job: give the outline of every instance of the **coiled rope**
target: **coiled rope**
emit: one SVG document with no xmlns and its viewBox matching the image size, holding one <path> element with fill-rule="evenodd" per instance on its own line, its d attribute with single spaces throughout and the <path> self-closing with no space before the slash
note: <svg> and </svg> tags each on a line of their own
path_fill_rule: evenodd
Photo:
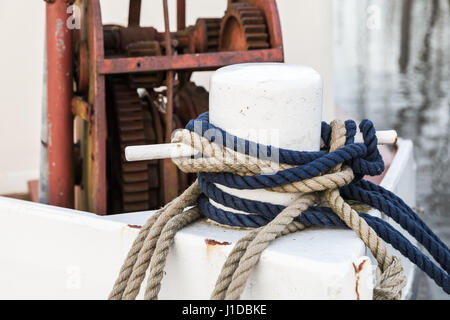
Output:
<svg viewBox="0 0 450 320">
<path fill-rule="evenodd" d="M 406 281 L 400 260 L 387 252 L 383 240 L 389 243 L 421 268 L 446 292 L 450 292 L 448 248 L 403 201 L 389 191 L 362 179 L 363 175 L 379 175 L 384 169 L 384 164 L 378 151 L 375 130 L 372 123 L 367 120 L 361 121 L 360 128 L 364 138 L 364 144 L 353 143 L 357 125 L 353 121 L 322 123 L 322 149 L 318 152 L 300 152 L 261 145 L 231 135 L 209 123 L 207 112 L 189 123 L 186 129 L 175 132 L 172 141 L 184 143 L 199 151 L 200 157 L 172 159 L 183 172 L 199 173 L 197 181 L 180 196 L 153 215 L 141 229 L 122 267 L 109 299 L 135 299 L 150 264 L 150 272 L 145 293 L 145 299 L 157 299 L 168 251 L 178 230 L 204 216 L 220 224 L 254 229 L 236 244 L 223 266 L 211 299 L 239 299 L 251 271 L 265 248 L 277 237 L 313 226 L 347 227 L 353 229 L 371 251 L 376 259 L 381 273 L 374 291 L 374 299 L 399 299 Z M 238 189 L 264 189 L 280 192 L 302 193 L 289 207 L 235 197 L 216 187 L 215 183 Z M 411 234 L 425 247 L 444 270 L 440 268 L 396 230 L 384 221 L 368 214 L 357 212 L 343 199 L 355 200 L 380 210 L 390 216 Z M 238 214 L 219 209 L 211 204 L 211 200 L 230 208 L 250 213 Z M 271 157 L 277 154 L 280 164 L 271 161 Z M 185 207 L 197 205 L 193 208 L 184 212 Z M 325 199 L 329 206 L 321 205 Z"/>
</svg>

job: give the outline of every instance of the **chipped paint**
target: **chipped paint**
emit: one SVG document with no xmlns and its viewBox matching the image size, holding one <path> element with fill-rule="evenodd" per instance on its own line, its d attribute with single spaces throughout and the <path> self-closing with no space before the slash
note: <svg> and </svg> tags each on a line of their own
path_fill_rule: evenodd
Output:
<svg viewBox="0 0 450 320">
<path fill-rule="evenodd" d="M 352 262 L 355 273 L 356 281 L 355 280 L 355 285 L 356 299 L 359 300 L 360 300 L 359 287 L 360 273 L 363 269 L 364 265 L 368 260 L 363 260 L 357 267 L 354 262 L 353 264 Z"/>
<path fill-rule="evenodd" d="M 205 242 L 207 246 L 225 246 L 233 244 L 230 242 L 221 242 L 211 239 L 205 239 Z"/>
<path fill-rule="evenodd" d="M 127 226 L 130 228 L 136 229 L 140 229 L 143 227 L 139 225 L 134 225 L 128 224 Z"/>
<path fill-rule="evenodd" d="M 66 49 L 66 47 L 64 39 L 64 33 L 65 31 L 63 27 L 64 27 L 64 23 L 62 19 L 58 18 L 57 20 L 56 18 L 56 28 L 54 36 L 55 36 L 56 42 L 56 49 L 58 53 L 58 59 L 62 59 L 64 52 Z"/>
<path fill-rule="evenodd" d="M 220 247 L 228 246 L 232 244 L 231 242 L 225 242 L 227 241 L 222 242 L 212 239 L 205 239 L 206 249 L 207 256 L 209 257 L 211 253 L 213 248 Z M 213 251 L 215 251 L 214 249 Z"/>
<path fill-rule="evenodd" d="M 73 142 L 72 117 L 70 107 L 69 109 L 72 93 L 72 31 L 65 28 L 66 13 L 67 5 L 66 0 L 58 0 L 46 5 L 46 27 L 47 83 L 47 116 L 48 160 L 48 182 L 49 204 L 70 208 L 74 207 L 72 146 Z"/>
</svg>

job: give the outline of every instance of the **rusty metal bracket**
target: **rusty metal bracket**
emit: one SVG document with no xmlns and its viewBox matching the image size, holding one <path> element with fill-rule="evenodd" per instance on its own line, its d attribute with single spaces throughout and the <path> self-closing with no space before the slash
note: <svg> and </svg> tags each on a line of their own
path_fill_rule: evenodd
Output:
<svg viewBox="0 0 450 320">
<path fill-rule="evenodd" d="M 48 201 L 50 205 L 72 208 L 74 207 L 73 158 L 73 119 L 70 108 L 73 91 L 72 59 L 73 55 L 72 47 L 73 39 L 73 30 L 66 28 L 63 22 L 69 17 L 66 0 L 56 0 L 50 3 L 46 3 L 46 41 L 47 63 L 47 125 L 49 142 L 48 147 L 48 191 L 49 197 Z"/>
<path fill-rule="evenodd" d="M 71 109 L 74 116 L 78 116 L 85 121 L 89 122 L 90 124 L 91 120 L 91 116 L 93 111 L 93 108 L 91 104 L 90 104 L 81 97 L 79 96 L 74 96 L 71 101 Z"/>
<path fill-rule="evenodd" d="M 269 61 L 276 62 L 280 62 L 284 61 L 283 48 L 274 48 L 270 49 L 247 51 L 241 51 L 213 53 L 189 54 L 176 55 L 171 57 L 165 56 L 140 57 L 128 58 L 109 58 L 99 61 L 99 74 L 114 74 L 136 72 L 144 72 L 174 70 L 214 70 L 232 64 L 252 62 L 265 62 Z"/>
<path fill-rule="evenodd" d="M 252 7 L 252 12 L 258 11 L 257 22 L 263 20 L 265 26 L 257 25 L 259 30 L 265 29 L 256 36 L 264 40 L 264 46 L 253 46 L 250 50 L 234 51 L 228 50 L 218 51 L 221 18 L 215 18 L 216 24 L 211 28 L 207 27 L 203 39 L 206 50 L 191 50 L 195 26 L 186 26 L 186 0 L 177 0 L 177 31 L 169 31 L 168 0 L 163 0 L 164 14 L 164 32 L 159 32 L 154 27 L 140 27 L 141 0 L 128 0 L 128 27 L 102 24 L 100 0 L 45 0 L 49 14 L 57 11 L 58 22 L 70 17 L 66 6 L 74 3 L 80 7 L 80 30 L 66 30 L 65 36 L 67 52 L 72 52 L 75 62 L 63 60 L 62 69 L 54 65 L 60 60 L 57 44 L 54 40 L 55 28 L 65 25 L 55 23 L 56 16 L 47 20 L 47 46 L 49 59 L 53 64 L 49 71 L 48 103 L 52 121 L 53 144 L 49 154 L 58 161 L 53 160 L 57 165 L 49 168 L 52 185 L 58 187 L 58 183 L 64 186 L 62 193 L 54 187 L 53 196 L 72 194 L 73 178 L 65 179 L 68 173 L 79 169 L 79 165 L 68 156 L 79 151 L 73 145 L 73 121 L 74 115 L 84 120 L 77 122 L 83 135 L 80 145 L 83 161 L 82 173 L 83 189 L 77 200 L 77 207 L 102 215 L 108 213 L 108 164 L 108 120 L 113 114 L 106 107 L 106 93 L 105 82 L 107 78 L 128 79 L 133 88 L 143 84 L 142 88 L 165 86 L 167 100 L 152 98 L 152 114 L 156 118 L 154 125 L 159 127 L 158 143 L 164 143 L 163 137 L 170 137 L 171 129 L 194 117 L 199 110 L 204 110 L 204 100 L 200 93 L 185 85 L 189 83 L 192 72 L 213 70 L 232 64 L 250 62 L 283 62 L 284 57 L 280 23 L 275 0 L 227 0 L 229 6 L 234 3 L 247 3 L 246 7 Z M 176 196 L 188 179 L 172 169 L 171 161 L 159 164 L 161 173 L 157 178 L 164 181 L 155 187 L 166 189 L 157 196 L 165 202 Z M 72 199 L 63 199 L 65 203 L 53 199 L 53 205 L 71 206 Z M 70 96 L 60 90 L 61 84 L 70 89 Z M 64 160 L 60 162 L 56 156 Z"/>
</svg>

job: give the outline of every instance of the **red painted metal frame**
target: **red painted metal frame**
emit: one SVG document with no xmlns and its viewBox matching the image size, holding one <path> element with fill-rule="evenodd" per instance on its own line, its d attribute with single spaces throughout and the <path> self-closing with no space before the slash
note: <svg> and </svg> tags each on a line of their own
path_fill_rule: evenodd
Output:
<svg viewBox="0 0 450 320">
<path fill-rule="evenodd" d="M 85 187 L 88 201 L 88 210 L 104 216 L 107 212 L 107 202 L 106 153 L 107 123 L 105 105 L 105 77 L 97 72 L 98 66 L 98 61 L 104 59 L 103 24 L 102 26 L 101 10 L 99 0 L 89 0 L 88 11 L 88 46 L 90 57 L 90 87 L 88 95 L 88 101 L 94 108 L 90 123 L 88 132 L 90 145 L 87 156 L 90 160 L 90 168 L 84 171 L 90 175 L 83 180 L 90 183 Z"/>
<path fill-rule="evenodd" d="M 218 53 L 184 54 L 171 57 L 165 56 L 126 58 L 121 58 L 105 59 L 99 63 L 100 67 L 99 72 L 102 74 L 115 74 L 135 72 L 161 71 L 170 70 L 212 70 L 232 64 L 251 62 L 284 62 L 283 50 L 280 48 L 271 49 L 248 51 L 222 52 Z"/>
<path fill-rule="evenodd" d="M 96 56 L 96 68 L 90 69 L 98 71 L 97 77 L 101 77 L 108 74 L 115 74 L 137 72 L 160 71 L 170 71 L 193 70 L 197 71 L 208 70 L 214 70 L 227 65 L 250 62 L 284 62 L 284 56 L 281 33 L 281 28 L 275 0 L 258 1 L 256 0 L 245 0 L 256 5 L 264 12 L 268 26 L 272 49 L 247 51 L 192 54 L 186 54 L 149 57 L 125 58 L 104 59 L 104 54 Z M 186 0 L 177 0 L 177 29 L 181 30 L 185 28 Z M 165 181 L 175 181 L 176 177 L 170 174 L 173 170 L 170 170 L 169 166 L 174 164 L 169 160 L 164 163 Z M 167 202 L 176 195 L 176 189 L 166 186 L 163 196 Z M 102 26 L 98 25 L 94 27 L 98 30 L 102 30 Z M 104 114 L 104 101 L 102 101 L 102 111 Z M 94 104 L 96 112 L 99 106 Z M 100 193 L 97 197 L 97 203 L 100 199 Z M 102 191 L 106 194 L 106 187 Z M 100 48 L 102 42 L 97 44 Z M 106 153 L 105 149 L 102 154 Z"/>
<path fill-rule="evenodd" d="M 140 24 L 141 4 L 141 0 L 130 0 L 129 7 L 129 11 L 128 26 L 139 26 Z"/>
<path fill-rule="evenodd" d="M 164 179 L 162 179 L 162 186 L 163 190 L 162 194 L 164 203 L 167 203 L 174 199 L 178 194 L 178 176 L 177 169 L 171 159 L 163 159 L 163 173 Z M 173 103 L 174 81 L 175 74 L 173 70 L 169 70 L 167 73 L 166 85 L 167 91 L 166 98 L 167 96 L 167 106 L 165 122 L 166 127 L 165 138 L 166 136 L 165 142 L 170 144 L 170 139 L 173 129 Z M 168 0 L 163 0 L 165 33 L 166 53 L 166 57 L 173 59 L 173 49 L 171 43 L 170 25 L 168 7 Z M 177 16 L 177 23 L 184 23 Z"/>
<path fill-rule="evenodd" d="M 184 0 L 177 0 L 177 30 L 184 30 L 186 27 L 186 1 Z"/>
<path fill-rule="evenodd" d="M 49 204 L 62 207 L 73 208 L 74 202 L 74 175 L 72 154 L 73 148 L 73 122 L 71 110 L 72 84 L 72 30 L 67 28 L 66 23 L 68 17 L 66 0 L 57 0 L 46 3 L 46 33 L 47 67 L 47 115 L 48 137 L 48 159 L 49 173 L 48 180 Z"/>
<path fill-rule="evenodd" d="M 276 2 L 275 0 L 245 0 L 261 9 L 264 13 L 268 27 L 271 49 L 246 51 L 225 52 L 194 54 L 184 54 L 170 57 L 166 56 L 127 58 L 104 59 L 100 63 L 99 73 L 103 74 L 115 74 L 135 72 L 163 71 L 176 70 L 214 70 L 218 68 L 232 64 L 251 62 L 284 62 L 284 55 L 281 28 Z M 180 17 L 185 15 L 186 5 L 184 0 L 177 0 L 178 9 L 177 24 L 183 26 L 186 22 Z M 238 0 L 229 0 L 229 2 L 235 2 Z"/>
<path fill-rule="evenodd" d="M 213 70 L 231 64 L 250 62 L 284 62 L 280 23 L 275 0 L 243 0 L 258 6 L 265 13 L 272 49 L 251 51 L 192 54 L 183 54 L 171 56 L 107 59 L 104 56 L 103 29 L 99 0 L 84 0 L 87 10 L 81 34 L 87 42 L 89 57 L 89 90 L 86 102 L 92 107 L 85 126 L 84 135 L 87 141 L 84 153 L 85 163 L 83 186 L 88 211 L 103 215 L 107 213 L 106 145 L 107 133 L 107 126 L 105 104 L 105 75 L 135 72 L 162 71 L 192 71 Z M 67 207 L 73 207 L 73 162 L 72 158 L 73 142 L 73 122 L 71 110 L 72 86 L 72 32 L 66 28 L 67 17 L 67 0 L 55 0 L 47 3 L 47 37 L 48 83 L 49 163 L 49 182 L 50 204 Z M 177 30 L 184 30 L 186 23 L 185 19 L 186 5 L 185 0 L 177 0 Z M 132 10 L 129 23 L 134 26 L 139 24 L 139 10 Z M 140 3 L 140 0 L 132 0 L 133 3 Z"/>
</svg>

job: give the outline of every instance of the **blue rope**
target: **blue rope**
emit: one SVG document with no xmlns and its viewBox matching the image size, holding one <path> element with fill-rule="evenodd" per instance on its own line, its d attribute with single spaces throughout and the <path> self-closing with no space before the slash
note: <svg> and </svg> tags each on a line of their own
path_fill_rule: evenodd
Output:
<svg viewBox="0 0 450 320">
<path fill-rule="evenodd" d="M 254 227 L 258 227 L 266 224 L 270 221 L 285 208 L 285 206 L 235 197 L 221 190 L 203 177 L 199 176 L 199 185 L 206 197 L 218 203 L 230 208 L 254 214 L 255 215 L 242 215 L 242 217 L 235 217 L 235 214 L 224 212 L 213 220 L 222 219 L 222 223 L 236 226 L 245 227 L 250 224 Z M 449 254 L 448 249 L 445 245 L 441 246 L 438 242 L 419 225 L 408 219 L 408 215 L 401 210 L 402 208 L 394 206 L 389 200 L 384 201 L 378 194 L 366 195 L 364 190 L 357 189 L 357 186 L 350 185 L 350 187 L 341 188 L 341 192 L 344 197 L 348 199 L 355 200 L 365 203 L 370 202 L 377 209 L 385 213 L 391 217 L 413 236 L 426 248 L 446 272 L 450 271 Z M 205 208 L 205 210 L 211 211 L 213 208 Z M 263 216 L 266 220 L 261 220 L 259 216 Z M 239 218 L 239 225 L 235 220 Z M 258 221 L 263 223 L 258 225 Z M 353 192 L 356 190 L 360 192 Z"/>
<path fill-rule="evenodd" d="M 276 173 L 276 174 L 244 176 L 230 173 L 198 173 L 199 185 L 203 193 L 198 202 L 199 208 L 205 216 L 219 223 L 232 226 L 257 228 L 265 225 L 275 218 L 286 207 L 265 202 L 243 199 L 229 194 L 216 187 L 215 183 L 236 189 L 259 189 L 275 187 L 314 177 L 327 172 L 338 164 L 345 164 L 351 166 L 356 178 L 348 185 L 339 189 L 344 198 L 359 201 L 379 210 L 390 217 L 406 230 L 425 247 L 444 270 L 438 267 L 399 232 L 385 221 L 364 213 L 359 213 L 384 241 L 389 243 L 420 268 L 448 293 L 450 293 L 450 279 L 448 274 L 450 269 L 450 253 L 448 248 L 431 230 L 412 209 L 393 193 L 362 178 L 366 175 L 380 175 L 384 170 L 384 163 L 377 147 L 376 131 L 370 120 L 363 120 L 359 126 L 364 138 L 364 144 L 354 143 L 356 131 L 356 123 L 351 120 L 346 121 L 346 146 L 330 153 L 329 146 L 331 139 L 331 127 L 323 121 L 321 136 L 325 146 L 320 152 L 302 152 L 262 145 L 231 135 L 225 131 L 209 123 L 209 113 L 204 113 L 195 120 L 191 120 L 185 128 L 200 134 L 212 142 L 220 143 L 236 151 L 264 159 L 270 159 L 277 151 L 279 162 L 296 166 Z M 345 223 L 329 208 L 316 206 L 309 208 L 294 220 L 310 226 L 321 226 L 346 228 Z M 237 214 L 220 209 L 212 205 L 209 199 L 232 209 L 243 211 L 250 214 Z"/>
<path fill-rule="evenodd" d="M 446 293 L 450 293 L 450 278 L 447 273 L 438 267 L 403 235 L 385 221 L 376 217 L 363 213 L 357 212 L 375 231 L 383 240 L 389 243 L 434 280 L 436 284 L 443 288 Z M 271 219 L 258 215 L 252 215 L 233 213 L 220 209 L 210 204 L 209 199 L 202 195 L 199 201 L 199 207 L 203 214 L 210 219 L 225 225 L 256 228 L 261 227 L 269 223 Z M 307 210 L 297 217 L 294 220 L 307 226 L 324 227 L 348 228 L 344 222 L 329 208 L 325 207 L 312 207 Z"/>
<path fill-rule="evenodd" d="M 279 162 L 294 165 L 299 165 L 306 164 L 326 154 L 325 150 L 317 152 L 308 152 L 294 151 L 256 143 L 231 135 L 220 128 L 219 128 L 209 123 L 209 113 L 205 112 L 196 119 L 191 121 L 186 125 L 186 129 L 193 131 L 213 142 L 219 139 L 217 142 L 234 150 L 245 154 L 262 155 L 266 154 L 269 159 L 274 151 L 279 153 Z M 327 132 L 324 140 L 330 141 L 331 137 L 331 129 L 328 124 L 322 122 L 322 132 Z M 328 131 L 324 127 L 329 129 Z"/>
<path fill-rule="evenodd" d="M 346 186 L 341 188 L 341 192 L 344 197 L 348 199 L 355 200 L 365 203 L 370 203 L 371 206 L 386 214 L 399 224 L 406 230 L 420 243 L 426 248 L 437 262 L 448 272 L 450 272 L 450 254 L 447 246 L 440 241 L 436 240 L 437 236 L 433 233 L 427 232 L 423 227 L 424 223 L 420 220 L 414 220 L 404 208 L 396 205 L 393 201 L 379 193 L 365 190 L 357 185 Z"/>
<path fill-rule="evenodd" d="M 396 206 L 400 208 L 413 220 L 417 222 L 419 226 L 423 228 L 430 236 L 444 248 L 449 252 L 449 250 L 445 244 L 440 240 L 438 236 L 433 233 L 432 231 L 408 205 L 400 198 L 390 191 L 383 188 L 369 181 L 362 180 L 354 184 L 367 191 L 371 191 L 375 193 L 381 194 L 385 198 L 391 200 L 394 204 Z"/>
</svg>

